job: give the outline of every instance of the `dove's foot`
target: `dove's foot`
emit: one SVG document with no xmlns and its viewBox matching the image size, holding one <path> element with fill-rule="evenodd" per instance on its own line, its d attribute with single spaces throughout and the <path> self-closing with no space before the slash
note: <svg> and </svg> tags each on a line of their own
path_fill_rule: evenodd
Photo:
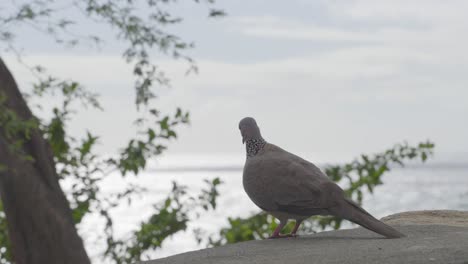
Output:
<svg viewBox="0 0 468 264">
<path fill-rule="evenodd" d="M 267 238 L 270 239 L 285 238 L 296 237 L 296 235 L 290 234 L 274 234 L 271 236 Z"/>
</svg>

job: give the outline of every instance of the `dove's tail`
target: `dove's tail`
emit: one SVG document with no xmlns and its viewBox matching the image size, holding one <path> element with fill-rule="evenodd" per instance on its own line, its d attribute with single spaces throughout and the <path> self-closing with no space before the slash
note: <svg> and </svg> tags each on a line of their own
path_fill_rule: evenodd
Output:
<svg viewBox="0 0 468 264">
<path fill-rule="evenodd" d="M 385 224 L 372 216 L 366 211 L 353 201 L 349 199 L 345 198 L 343 205 L 339 207 L 332 211 L 333 214 L 339 217 L 346 219 L 362 226 L 368 229 L 384 236 L 388 238 L 398 238 L 405 237 L 405 235 L 399 232 L 390 226 Z"/>
</svg>

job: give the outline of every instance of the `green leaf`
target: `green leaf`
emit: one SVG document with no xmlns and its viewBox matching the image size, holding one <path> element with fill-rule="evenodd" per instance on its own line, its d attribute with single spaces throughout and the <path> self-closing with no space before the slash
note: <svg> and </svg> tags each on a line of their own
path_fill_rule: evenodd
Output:
<svg viewBox="0 0 468 264">
<path fill-rule="evenodd" d="M 428 156 L 427 155 L 424 151 L 421 155 L 421 158 L 424 163 L 426 161 Z"/>
</svg>

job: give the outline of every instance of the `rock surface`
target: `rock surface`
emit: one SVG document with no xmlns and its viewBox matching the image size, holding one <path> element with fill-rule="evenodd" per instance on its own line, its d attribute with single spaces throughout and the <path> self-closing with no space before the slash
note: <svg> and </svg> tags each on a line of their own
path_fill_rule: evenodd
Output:
<svg viewBox="0 0 468 264">
<path fill-rule="evenodd" d="M 395 214 L 382 218 L 381 220 L 391 225 L 422 225 L 435 224 L 442 225 L 455 226 L 468 227 L 468 212 L 464 211 L 446 210 L 436 210 L 432 211 L 428 210 L 426 211 L 414 211 L 406 212 Z"/>
<path fill-rule="evenodd" d="M 388 216 L 382 219 L 408 236 L 400 239 L 386 239 L 372 232 L 362 228 L 326 232 L 294 238 L 245 242 L 214 248 L 185 253 L 161 259 L 145 262 L 147 264 L 180 264 L 184 263 L 203 264 L 209 264 L 266 263 L 271 264 L 282 263 L 293 264 L 316 263 L 346 263 L 351 264 L 368 263 L 451 263 L 468 264 L 468 212 L 452 211 L 419 211 L 415 212 L 407 212 Z"/>
</svg>

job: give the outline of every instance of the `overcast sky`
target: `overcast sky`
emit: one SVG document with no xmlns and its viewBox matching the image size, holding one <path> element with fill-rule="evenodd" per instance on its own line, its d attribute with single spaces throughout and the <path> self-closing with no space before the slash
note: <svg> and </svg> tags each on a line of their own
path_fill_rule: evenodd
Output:
<svg viewBox="0 0 468 264">
<path fill-rule="evenodd" d="M 170 112 L 178 105 L 191 111 L 192 125 L 180 130 L 179 139 L 170 146 L 169 154 L 226 154 L 244 156 L 237 121 L 246 116 L 255 117 L 266 140 L 309 158 L 324 161 L 338 157 L 350 157 L 358 153 L 379 151 L 404 140 L 413 143 L 428 139 L 434 140 L 440 153 L 466 152 L 468 148 L 468 33 L 468 1 L 395 1 L 365 0 L 361 1 L 255 0 L 244 1 L 225 0 L 216 2 L 229 15 L 221 19 L 206 19 L 206 8 L 182 1 L 173 9 L 187 19 L 174 30 L 185 39 L 194 41 L 197 47 L 189 53 L 197 61 L 200 71 L 198 75 L 184 76 L 187 65 L 170 61 L 160 62 L 172 79 L 172 88 L 160 90 L 159 107 Z M 134 131 L 130 124 L 135 117 L 134 96 L 131 71 L 121 58 L 120 46 L 109 40 L 98 50 L 83 46 L 77 49 L 63 49 L 36 33 L 25 30 L 19 39 L 29 64 L 41 63 L 56 75 L 73 78 L 100 94 L 105 112 L 84 111 L 68 126 L 76 137 L 88 129 L 102 136 L 100 148 L 102 152 L 113 152 L 127 140 Z M 31 77 L 9 54 L 3 55 L 21 87 L 28 87 Z M 81 30 L 93 30 L 105 36 L 108 32 L 86 22 Z"/>
</svg>

